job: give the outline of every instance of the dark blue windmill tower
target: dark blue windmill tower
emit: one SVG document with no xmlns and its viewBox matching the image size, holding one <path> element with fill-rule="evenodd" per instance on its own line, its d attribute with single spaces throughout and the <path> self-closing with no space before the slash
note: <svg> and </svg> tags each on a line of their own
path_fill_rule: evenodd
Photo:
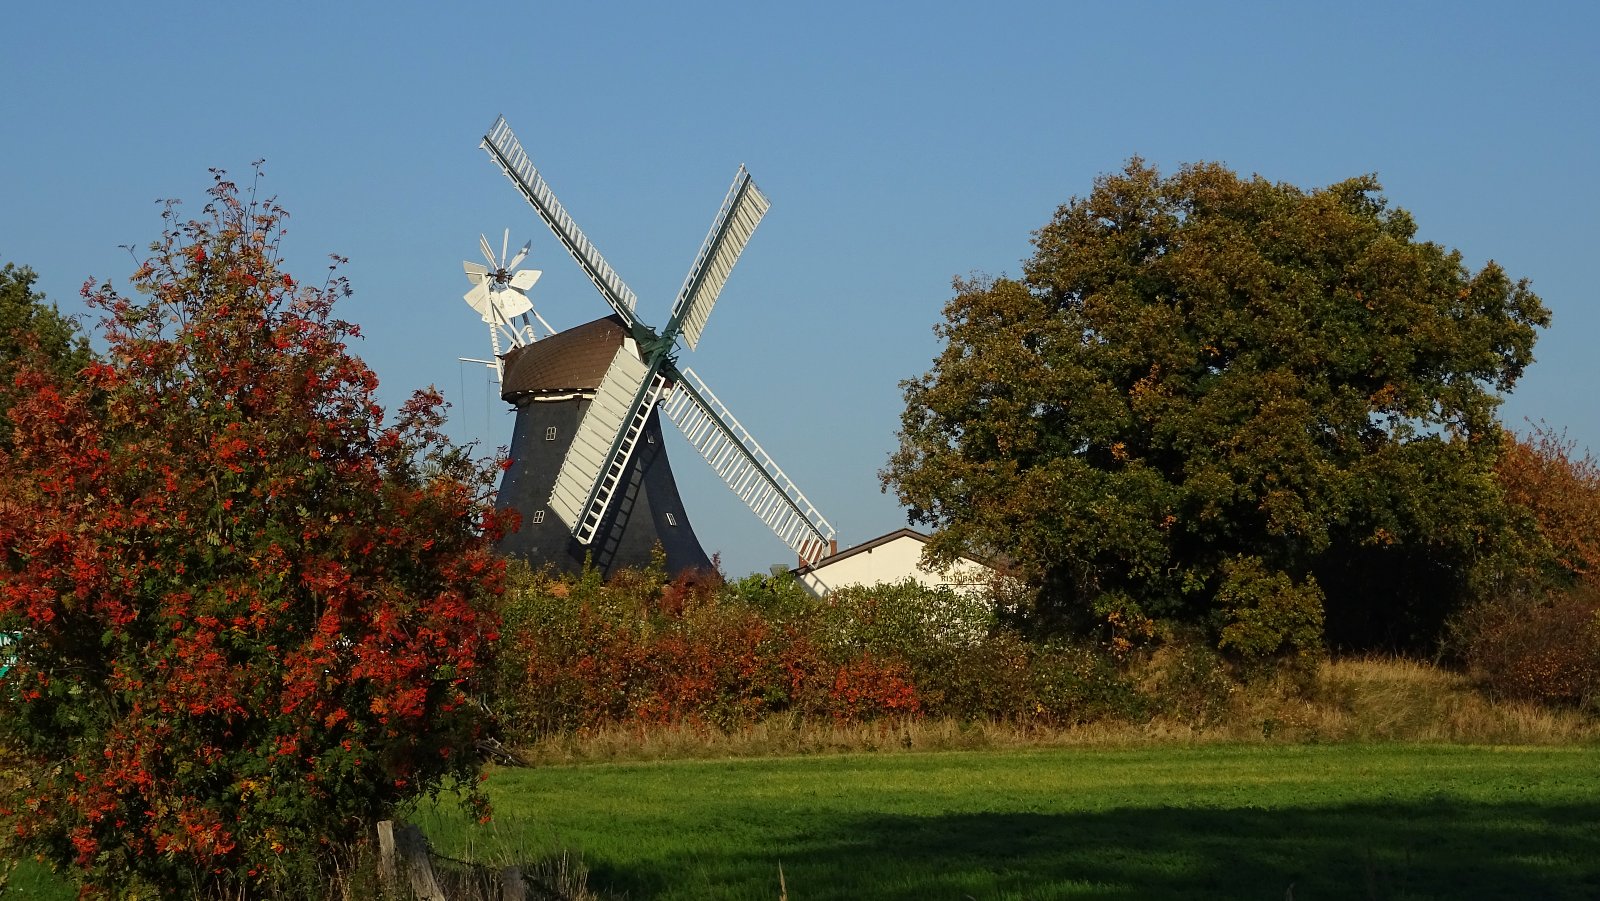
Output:
<svg viewBox="0 0 1600 901">
<path fill-rule="evenodd" d="M 805 563 L 830 553 L 835 531 L 693 370 L 677 364 L 678 341 L 693 351 L 732 268 L 770 204 L 744 168 L 740 168 L 662 330 L 649 327 L 635 314 L 636 298 L 565 211 L 501 117 L 484 137 L 482 146 L 530 204 L 610 305 L 612 315 L 557 333 L 533 310 L 525 294 L 539 277 L 537 270 L 514 271 L 528 247 L 508 261 L 482 241 L 489 267 L 465 264 L 474 288 L 465 298 L 489 325 L 503 399 L 516 408 L 510 463 L 496 502 L 519 510 L 523 526 L 501 543 L 507 554 L 572 571 L 589 558 L 604 571 L 647 564 L 659 544 L 670 572 L 707 567 L 710 563 L 685 513 L 662 440 L 660 417 L 664 414 L 748 507 Z M 501 337 L 512 345 L 502 356 Z M 549 334 L 540 338 L 534 320 Z"/>
</svg>

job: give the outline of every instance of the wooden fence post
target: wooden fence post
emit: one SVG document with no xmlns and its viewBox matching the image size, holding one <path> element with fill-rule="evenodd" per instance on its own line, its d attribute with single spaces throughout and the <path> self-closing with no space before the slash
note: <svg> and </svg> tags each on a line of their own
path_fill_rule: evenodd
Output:
<svg viewBox="0 0 1600 901">
<path fill-rule="evenodd" d="M 393 822 L 388 819 L 377 823 L 377 830 L 379 849 L 379 877 L 386 891 L 393 892 L 397 884 L 397 874 L 395 858 L 395 842 Z"/>
<path fill-rule="evenodd" d="M 448 901 L 433 872 L 427 840 L 418 827 L 407 824 L 396 830 L 392 821 L 384 820 L 377 825 L 380 855 L 379 866 L 380 877 L 388 890 L 394 891 L 399 885 L 399 874 L 403 870 L 413 896 L 419 901 Z"/>
<path fill-rule="evenodd" d="M 515 866 L 508 866 L 501 871 L 501 901 L 526 901 L 526 888 L 520 868 Z"/>
<path fill-rule="evenodd" d="M 397 850 L 404 863 L 411 889 L 418 901 L 448 901 L 433 872 L 430 853 L 426 838 L 417 826 L 408 824 L 401 828 L 396 836 Z"/>
</svg>

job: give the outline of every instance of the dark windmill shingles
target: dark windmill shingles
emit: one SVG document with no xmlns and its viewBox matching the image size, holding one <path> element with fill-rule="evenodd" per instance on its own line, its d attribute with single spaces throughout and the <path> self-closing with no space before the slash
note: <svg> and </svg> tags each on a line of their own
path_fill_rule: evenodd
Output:
<svg viewBox="0 0 1600 901">
<path fill-rule="evenodd" d="M 504 400 L 511 402 L 522 396 L 554 392 L 593 391 L 598 387 L 611 361 L 627 333 L 620 320 L 613 316 L 580 325 L 531 344 L 516 348 L 505 355 L 502 394 Z"/>
</svg>

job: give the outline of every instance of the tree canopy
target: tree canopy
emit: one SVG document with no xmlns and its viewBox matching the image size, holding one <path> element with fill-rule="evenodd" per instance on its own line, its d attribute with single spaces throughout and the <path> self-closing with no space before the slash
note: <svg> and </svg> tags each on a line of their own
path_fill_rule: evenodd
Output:
<svg viewBox="0 0 1600 901">
<path fill-rule="evenodd" d="M 87 341 L 80 333 L 74 321 L 61 315 L 54 304 L 47 303 L 44 295 L 33 291 L 37 273 L 27 267 L 8 262 L 0 268 L 0 384 L 9 383 L 16 375 L 25 359 L 49 369 L 63 379 L 73 377 L 92 361 L 93 356 Z M 0 390 L 0 423 L 4 422 L 9 405 L 9 392 Z M 0 428 L 0 447 L 10 442 L 9 429 Z"/>
<path fill-rule="evenodd" d="M 1471 272 L 1458 252 L 1418 239 L 1411 215 L 1388 205 L 1374 176 L 1353 178 L 1315 191 L 1238 175 L 1219 164 L 1190 164 L 1168 178 L 1136 158 L 1121 172 L 1099 177 L 1090 196 L 1071 200 L 1037 234 L 1022 278 L 959 278 L 936 332 L 946 343 L 930 372 L 906 382 L 900 445 L 883 474 L 915 521 L 938 528 L 930 549 L 942 557 L 971 552 L 1009 558 L 1037 588 L 1044 607 L 1087 623 L 1113 616 L 1164 617 L 1207 625 L 1227 648 L 1249 658 L 1311 650 L 1323 628 L 1336 644 L 1404 644 L 1425 639 L 1474 579 L 1489 578 L 1506 518 L 1493 471 L 1503 439 L 1495 408 L 1531 362 L 1536 329 L 1550 320 L 1538 297 L 1492 262 Z"/>
<path fill-rule="evenodd" d="M 448 784 L 473 787 L 481 713 L 472 695 L 495 631 L 490 605 L 504 570 L 490 549 L 499 525 L 487 499 L 494 467 L 476 463 L 444 440 L 439 396 L 417 393 L 390 423 L 373 399 L 377 378 L 346 346 L 357 330 L 332 314 L 348 287 L 334 272 L 322 286 L 300 284 L 278 259 L 283 210 L 238 189 L 218 173 L 204 216 L 184 222 L 169 205 L 164 233 L 133 277 L 140 296 L 126 297 L 107 284 L 85 286 L 87 302 L 103 311 L 108 354 L 75 377 L 25 364 L 8 388 L 16 439 L 0 456 L 0 627 L 17 631 L 16 663 L 0 687 L 0 732 L 8 738 L 8 766 L 27 774 L 23 797 L 0 798 L 9 836 L 87 880 L 89 892 L 288 897 L 327 889 L 317 870 L 397 805 Z"/>
</svg>

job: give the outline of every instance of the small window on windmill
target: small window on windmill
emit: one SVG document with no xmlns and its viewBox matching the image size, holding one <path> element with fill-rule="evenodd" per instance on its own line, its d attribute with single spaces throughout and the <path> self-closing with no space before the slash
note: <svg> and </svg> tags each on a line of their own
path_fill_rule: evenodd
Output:
<svg viewBox="0 0 1600 901">
<path fill-rule="evenodd" d="M 542 509 L 532 512 L 531 523 L 538 524 L 543 522 L 545 514 L 545 510 Z"/>
<path fill-rule="evenodd" d="M 655 442 L 654 434 L 647 432 L 646 439 L 648 444 L 654 444 Z"/>
<path fill-rule="evenodd" d="M 676 526 L 677 522 L 673 513 L 667 512 L 665 516 L 666 521 L 669 526 Z"/>
<path fill-rule="evenodd" d="M 550 441 L 555 440 L 557 433 L 557 428 L 553 426 L 546 428 L 545 436 L 545 440 Z"/>
</svg>

